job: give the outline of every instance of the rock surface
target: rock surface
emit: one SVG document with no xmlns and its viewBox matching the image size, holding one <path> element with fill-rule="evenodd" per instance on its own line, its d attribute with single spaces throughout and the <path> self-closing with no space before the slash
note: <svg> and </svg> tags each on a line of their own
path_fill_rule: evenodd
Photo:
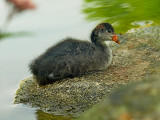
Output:
<svg viewBox="0 0 160 120">
<path fill-rule="evenodd" d="M 113 45 L 111 46 L 114 55 L 112 64 L 108 69 L 95 73 L 72 79 L 64 79 L 60 81 L 53 84 L 48 85 L 44 86 L 38 86 L 33 76 L 21 81 L 20 86 L 16 93 L 15 99 L 15 103 L 22 103 L 29 104 L 34 107 L 40 107 L 40 110 L 60 115 L 71 115 L 76 116 L 80 114 L 87 109 L 91 107 L 95 104 L 101 102 L 104 97 L 109 95 L 116 88 L 121 85 L 125 85 L 126 83 L 135 82 L 149 75 L 156 74 L 160 74 L 160 33 L 157 31 L 160 31 L 160 27 L 150 27 L 146 28 L 140 28 L 137 32 L 133 33 L 129 33 L 122 35 L 121 44 L 119 45 Z"/>
<path fill-rule="evenodd" d="M 129 84 L 118 89 L 114 92 L 108 97 L 104 99 L 101 103 L 95 106 L 82 114 L 77 120 L 160 120 L 160 86 L 159 88 L 160 82 L 160 76 L 156 76 L 152 77 L 149 77 L 151 78 L 133 84 Z"/>
</svg>

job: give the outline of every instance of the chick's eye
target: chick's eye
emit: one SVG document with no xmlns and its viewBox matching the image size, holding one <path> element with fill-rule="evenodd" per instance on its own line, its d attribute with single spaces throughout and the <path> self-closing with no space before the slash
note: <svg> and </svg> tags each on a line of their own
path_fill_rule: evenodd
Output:
<svg viewBox="0 0 160 120">
<path fill-rule="evenodd" d="M 111 30 L 105 30 L 109 33 L 111 33 Z"/>
</svg>

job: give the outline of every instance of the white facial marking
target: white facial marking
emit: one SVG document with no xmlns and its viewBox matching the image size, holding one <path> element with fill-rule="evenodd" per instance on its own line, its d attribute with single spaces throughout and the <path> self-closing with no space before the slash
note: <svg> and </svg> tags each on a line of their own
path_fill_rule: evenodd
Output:
<svg viewBox="0 0 160 120">
<path fill-rule="evenodd" d="M 51 74 L 49 74 L 48 78 L 53 79 L 53 75 L 54 76 L 52 72 Z"/>
</svg>

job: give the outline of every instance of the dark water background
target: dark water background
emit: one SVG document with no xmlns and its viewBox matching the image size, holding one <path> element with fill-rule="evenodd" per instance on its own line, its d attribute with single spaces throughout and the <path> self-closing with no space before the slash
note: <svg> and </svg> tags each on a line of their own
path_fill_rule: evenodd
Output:
<svg viewBox="0 0 160 120">
<path fill-rule="evenodd" d="M 15 17 L 9 26 L 8 29 L 9 32 L 15 32 L 26 31 L 32 33 L 32 34 L 16 37 L 11 37 L 3 39 L 0 39 L 0 107 L 0 120 L 34 120 L 39 119 L 36 108 L 32 108 L 27 105 L 23 105 L 21 104 L 17 105 L 13 104 L 14 99 L 14 95 L 16 91 L 21 80 L 30 76 L 28 65 L 33 58 L 39 55 L 44 52 L 46 48 L 66 37 L 71 36 L 77 38 L 89 40 L 89 36 L 91 31 L 97 23 L 104 22 L 109 22 L 113 24 L 117 33 L 123 33 L 133 28 L 139 27 L 141 26 L 158 25 L 160 20 L 160 0 L 149 1 L 151 0 L 136 0 L 132 1 L 128 0 L 67 0 L 35 0 L 36 6 L 37 4 L 37 9 L 33 11 L 29 11 Z M 2 26 L 5 16 L 6 12 L 6 7 L 3 0 L 0 0 L 0 27 Z"/>
</svg>

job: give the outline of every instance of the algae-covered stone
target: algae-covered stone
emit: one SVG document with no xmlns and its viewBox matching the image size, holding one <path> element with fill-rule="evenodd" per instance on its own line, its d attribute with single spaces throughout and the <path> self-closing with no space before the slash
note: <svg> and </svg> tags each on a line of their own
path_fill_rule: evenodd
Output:
<svg viewBox="0 0 160 120">
<path fill-rule="evenodd" d="M 37 120 L 71 120 L 72 118 L 73 117 L 65 116 L 55 115 L 43 112 L 44 111 L 39 110 L 35 113 L 36 115 Z"/>
<path fill-rule="evenodd" d="M 160 120 L 160 86 L 159 88 L 160 82 L 160 76 L 153 76 L 155 77 L 150 77 L 150 78 L 146 80 L 146 79 L 140 82 L 136 83 L 129 84 L 118 89 L 112 94 L 109 97 L 105 98 L 103 102 L 95 106 L 87 111 L 78 118 L 78 120 Z"/>
<path fill-rule="evenodd" d="M 43 86 L 39 86 L 33 76 L 21 81 L 19 88 L 16 93 L 15 99 L 15 103 L 28 103 L 34 107 L 39 107 L 41 110 L 56 114 L 71 115 L 75 116 L 79 115 L 84 111 L 96 104 L 102 101 L 102 99 L 112 93 L 112 91 L 120 85 L 124 85 L 131 82 L 135 82 L 149 75 L 156 74 L 160 74 L 160 46 L 159 39 L 160 33 L 155 31 L 160 31 L 160 27 L 150 27 L 146 28 L 140 28 L 137 32 L 133 33 L 129 33 L 122 35 L 120 40 L 121 44 L 117 46 L 112 45 L 111 47 L 113 50 L 113 61 L 110 67 L 105 70 L 94 73 L 80 77 L 77 77 L 73 79 L 64 79 L 58 82 L 48 85 Z"/>
</svg>

